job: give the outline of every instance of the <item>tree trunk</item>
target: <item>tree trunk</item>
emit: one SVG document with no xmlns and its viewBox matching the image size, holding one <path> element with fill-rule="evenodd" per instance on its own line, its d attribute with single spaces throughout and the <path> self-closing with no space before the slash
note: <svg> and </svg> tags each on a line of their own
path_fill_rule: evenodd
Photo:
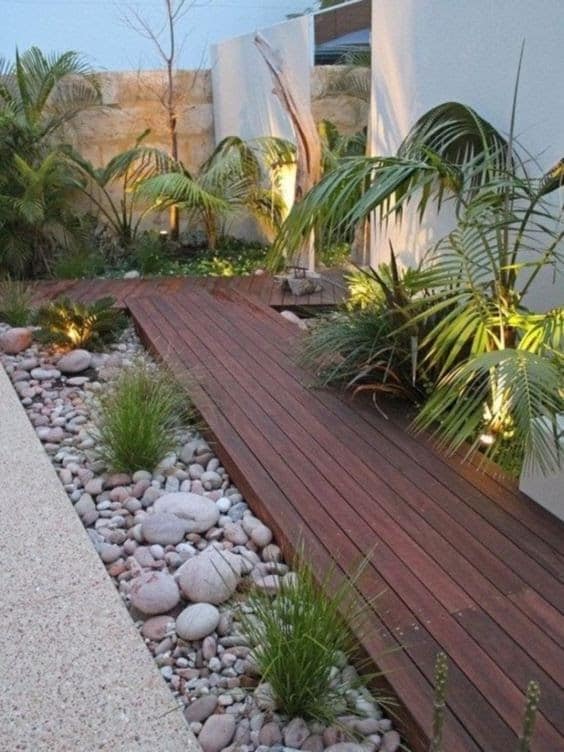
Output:
<svg viewBox="0 0 564 752">
<path fill-rule="evenodd" d="M 167 102 L 171 157 L 176 163 L 178 160 L 178 150 L 177 121 L 175 107 L 175 97 L 173 71 L 173 57 L 167 64 L 168 90 L 168 102 Z M 177 206 L 172 206 L 169 211 L 169 228 L 171 240 L 177 242 L 179 238 L 179 211 Z"/>
<path fill-rule="evenodd" d="M 283 67 L 283 63 L 272 47 L 264 37 L 257 33 L 254 41 L 270 72 L 274 83 L 274 92 L 290 118 L 295 132 L 297 153 L 297 166 L 295 200 L 299 201 L 319 180 L 321 176 L 321 160 L 322 152 L 318 131 L 310 107 L 301 106 L 294 98 L 292 91 L 292 82 Z M 315 265 L 315 244 L 312 232 L 305 241 L 300 252 L 299 265 L 307 267 L 310 271 L 314 271 Z"/>
</svg>

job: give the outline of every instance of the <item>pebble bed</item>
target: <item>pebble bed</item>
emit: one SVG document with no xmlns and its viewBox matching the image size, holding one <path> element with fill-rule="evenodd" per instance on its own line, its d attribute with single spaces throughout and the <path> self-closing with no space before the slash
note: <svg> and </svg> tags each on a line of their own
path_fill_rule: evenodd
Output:
<svg viewBox="0 0 564 752">
<path fill-rule="evenodd" d="M 244 595 L 253 586 L 274 595 L 282 582 L 295 577 L 286 564 L 269 528 L 255 517 L 208 444 L 200 435 L 187 431 L 178 437 L 178 451 L 166 457 L 155 471 L 141 470 L 133 474 L 109 474 L 93 452 L 95 443 L 90 432 L 96 408 L 96 394 L 144 349 L 131 328 L 104 354 L 78 350 L 62 355 L 30 341 L 25 330 L 14 330 L 0 323 L 0 352 L 0 358 L 67 493 L 169 687 L 185 707 L 185 717 L 205 752 L 257 752 L 303 750 L 311 752 L 396 752 L 402 743 L 399 735 L 367 689 L 359 684 L 355 668 L 344 661 L 333 669 L 335 683 L 347 685 L 348 712 L 329 728 L 315 722 L 285 718 L 277 713 L 269 685 L 261 681 L 240 622 L 241 613 L 250 610 Z"/>
</svg>

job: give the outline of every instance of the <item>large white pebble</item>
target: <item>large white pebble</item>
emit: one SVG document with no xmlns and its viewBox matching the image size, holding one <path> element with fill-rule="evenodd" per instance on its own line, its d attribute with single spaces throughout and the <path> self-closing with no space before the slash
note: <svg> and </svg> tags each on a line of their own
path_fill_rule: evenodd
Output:
<svg viewBox="0 0 564 752">
<path fill-rule="evenodd" d="M 154 505 L 155 512 L 161 512 L 173 514 L 186 521 L 187 532 L 201 533 L 206 532 L 218 522 L 220 511 L 212 500 L 197 494 L 182 492 L 172 492 L 164 495 L 157 499 Z"/>
<path fill-rule="evenodd" d="M 176 622 L 176 632 L 179 637 L 187 641 L 199 640 L 211 634 L 217 628 L 220 617 L 220 613 L 216 607 L 208 603 L 196 603 L 185 608 L 178 616 Z"/>
<path fill-rule="evenodd" d="M 142 532 L 145 539 L 149 543 L 165 545 L 176 544 L 183 540 L 186 530 L 187 523 L 182 519 L 175 515 L 167 513 L 157 513 L 148 515 L 143 519 L 142 526 Z"/>
<path fill-rule="evenodd" d="M 132 605 L 144 614 L 153 615 L 165 613 L 176 606 L 180 599 L 180 592 L 174 579 L 169 573 L 154 571 L 144 571 L 134 579 L 131 586 L 130 597 Z"/>
<path fill-rule="evenodd" d="M 184 595 L 191 601 L 218 604 L 228 600 L 234 593 L 240 580 L 241 572 L 241 565 L 240 558 L 226 551 L 210 547 L 201 553 L 185 562 L 176 572 L 176 578 Z"/>
</svg>

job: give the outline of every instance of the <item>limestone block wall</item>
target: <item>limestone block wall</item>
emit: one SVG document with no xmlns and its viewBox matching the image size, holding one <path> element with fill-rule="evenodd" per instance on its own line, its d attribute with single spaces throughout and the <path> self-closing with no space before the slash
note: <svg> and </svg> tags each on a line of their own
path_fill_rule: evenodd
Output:
<svg viewBox="0 0 564 752">
<path fill-rule="evenodd" d="M 114 155 L 132 146 L 139 135 L 148 128 L 151 132 L 145 143 L 168 149 L 168 138 L 165 109 L 160 101 L 165 91 L 164 71 L 124 72 L 110 72 L 101 75 L 104 101 L 109 107 L 104 110 L 87 112 L 76 122 L 71 139 L 80 152 L 97 166 L 104 164 Z M 179 96 L 178 119 L 178 135 L 180 158 L 193 171 L 209 156 L 214 147 L 211 75 L 209 70 L 194 71 L 182 70 L 175 74 L 175 86 Z M 336 66 L 323 66 L 312 69 L 312 107 L 316 120 L 327 119 L 334 121 L 342 132 L 353 133 L 367 126 L 368 104 L 347 95 L 328 95 L 327 89 L 332 79 L 340 74 Z"/>
</svg>

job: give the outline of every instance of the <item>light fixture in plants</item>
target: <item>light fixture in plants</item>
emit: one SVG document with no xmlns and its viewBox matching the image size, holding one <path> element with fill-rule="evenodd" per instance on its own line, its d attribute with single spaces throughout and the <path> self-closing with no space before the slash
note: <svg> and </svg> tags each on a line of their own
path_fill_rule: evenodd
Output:
<svg viewBox="0 0 564 752">
<path fill-rule="evenodd" d="M 139 358 L 121 372 L 105 393 L 101 396 L 94 435 L 97 455 L 113 470 L 130 472 L 142 469 L 152 471 L 175 446 L 178 431 L 190 418 L 189 401 L 184 390 L 161 368 L 143 358 Z"/>
<path fill-rule="evenodd" d="M 83 304 L 64 298 L 48 303 L 40 308 L 37 315 L 37 323 L 40 328 L 38 335 L 41 340 L 66 348 L 80 348 L 99 349 L 104 345 L 113 342 L 126 325 L 126 320 L 124 314 L 114 307 L 114 298 L 106 297 L 89 304 Z"/>
<path fill-rule="evenodd" d="M 279 711 L 291 718 L 314 719 L 324 723 L 333 723 L 338 715 L 346 712 L 346 692 L 352 687 L 335 682 L 335 666 L 341 666 L 356 654 L 351 629 L 361 629 L 367 603 L 360 605 L 355 597 L 355 584 L 368 562 L 363 563 L 352 577 L 342 579 L 339 583 L 335 567 L 331 567 L 319 583 L 300 553 L 295 565 L 295 576 L 288 582 L 283 578 L 279 591 L 274 598 L 262 592 L 252 591 L 248 602 L 249 612 L 242 615 L 243 629 L 254 649 L 252 654 L 263 680 L 270 684 Z M 347 613 L 347 623 L 342 617 Z"/>
</svg>

